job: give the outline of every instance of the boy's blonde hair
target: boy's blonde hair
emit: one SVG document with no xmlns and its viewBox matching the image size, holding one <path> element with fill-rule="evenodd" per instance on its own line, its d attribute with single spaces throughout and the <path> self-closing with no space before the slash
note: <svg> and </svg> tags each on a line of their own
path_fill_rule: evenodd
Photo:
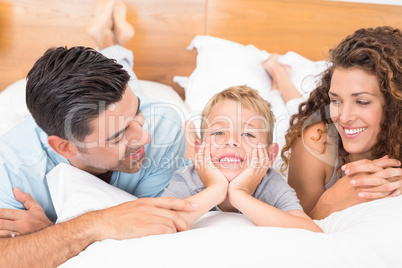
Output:
<svg viewBox="0 0 402 268">
<path fill-rule="evenodd" d="M 208 125 L 206 121 L 212 110 L 215 105 L 219 102 L 225 100 L 232 100 L 241 103 L 242 107 L 253 110 L 262 116 L 266 121 L 268 129 L 266 130 L 267 136 L 267 145 L 272 144 L 273 140 L 273 134 L 275 119 L 273 112 L 271 110 L 271 104 L 265 100 L 259 95 L 258 91 L 252 88 L 245 85 L 239 86 L 233 86 L 226 89 L 214 95 L 206 105 L 203 110 L 201 116 L 201 138 L 203 141 L 203 133 Z"/>
</svg>

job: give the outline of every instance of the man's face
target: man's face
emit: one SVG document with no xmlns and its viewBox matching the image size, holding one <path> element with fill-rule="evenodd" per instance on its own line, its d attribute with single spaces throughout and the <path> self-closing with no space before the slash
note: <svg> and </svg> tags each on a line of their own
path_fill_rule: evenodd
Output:
<svg viewBox="0 0 402 268">
<path fill-rule="evenodd" d="M 139 108 L 139 100 L 128 86 L 122 98 L 119 102 L 111 105 L 102 113 L 98 117 L 91 121 L 93 132 L 84 139 L 84 144 L 85 148 L 77 153 L 76 157 L 70 161 L 73 165 L 82 169 L 95 175 L 104 173 L 108 171 L 118 171 L 128 173 L 134 173 L 139 171 L 145 159 L 144 145 L 149 143 L 151 138 L 148 132 L 143 129 L 143 125 L 145 120 Z"/>
</svg>

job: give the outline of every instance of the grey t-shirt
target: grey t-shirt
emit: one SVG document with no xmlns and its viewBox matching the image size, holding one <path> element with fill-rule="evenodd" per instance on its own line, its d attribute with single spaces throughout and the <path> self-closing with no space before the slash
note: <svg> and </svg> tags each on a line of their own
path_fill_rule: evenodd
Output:
<svg viewBox="0 0 402 268">
<path fill-rule="evenodd" d="M 285 212 L 292 210 L 303 210 L 293 188 L 291 188 L 279 173 L 275 169 L 270 168 L 261 181 L 253 195 L 256 198 L 264 202 Z M 205 188 L 196 171 L 194 165 L 190 165 L 183 167 L 176 171 L 171 178 L 169 186 L 163 192 L 162 196 L 169 197 L 173 197 L 183 199 L 189 197 L 198 193 L 205 189 Z M 210 210 L 220 210 L 217 206 Z"/>
</svg>

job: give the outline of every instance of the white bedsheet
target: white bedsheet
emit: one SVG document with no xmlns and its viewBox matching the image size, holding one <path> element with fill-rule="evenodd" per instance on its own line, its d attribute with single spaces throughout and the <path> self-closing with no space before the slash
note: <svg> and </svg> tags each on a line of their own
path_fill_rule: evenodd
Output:
<svg viewBox="0 0 402 268">
<path fill-rule="evenodd" d="M 110 240 L 94 243 L 83 252 L 65 263 L 61 267 L 172 267 L 176 268 L 199 267 L 328 267 L 354 268 L 358 267 L 371 268 L 401 268 L 400 254 L 402 249 L 402 196 L 361 204 L 333 214 L 323 220 L 316 222 L 326 233 L 314 233 L 306 230 L 265 227 L 257 227 L 245 216 L 237 213 L 209 212 L 192 225 L 190 231 L 174 234 L 152 236 L 118 241 Z M 56 211 L 61 220 L 69 219 L 90 210 L 106 208 L 130 200 L 129 196 L 120 196 L 120 190 L 83 171 L 66 164 L 60 164 L 46 176 Z"/>
<path fill-rule="evenodd" d="M 239 214 L 231 215 L 220 212 L 209 212 L 200 220 L 205 220 L 203 227 L 180 233 L 167 235 L 160 235 L 119 241 L 109 240 L 93 244 L 84 251 L 61 266 L 62 268 L 75 267 L 172 267 L 176 268 L 201 267 L 287 267 L 364 268 L 401 268 L 402 210 L 402 196 L 391 199 L 385 199 L 369 203 L 365 203 L 334 214 L 318 223 L 328 234 L 308 232 L 304 230 L 267 227 L 244 226 L 243 216 Z M 239 220 L 241 226 L 234 226 Z"/>
</svg>

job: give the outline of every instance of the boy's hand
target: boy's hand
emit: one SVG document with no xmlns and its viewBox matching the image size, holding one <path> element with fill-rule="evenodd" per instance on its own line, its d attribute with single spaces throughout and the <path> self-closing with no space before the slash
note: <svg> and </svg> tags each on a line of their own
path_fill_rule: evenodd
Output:
<svg viewBox="0 0 402 268">
<path fill-rule="evenodd" d="M 225 184 L 227 189 L 228 182 L 226 178 L 222 173 L 213 163 L 211 159 L 210 148 L 210 144 L 203 142 L 200 146 L 195 156 L 194 163 L 195 168 L 201 180 L 206 188 L 214 184 Z"/>
<path fill-rule="evenodd" d="M 252 195 L 266 173 L 270 165 L 269 157 L 266 149 L 263 145 L 259 143 L 257 147 L 252 149 L 251 155 L 247 155 L 246 158 L 247 168 L 234 179 L 230 182 L 229 187 L 229 193 L 240 190 L 240 191 L 244 191 L 251 195 Z"/>
</svg>

